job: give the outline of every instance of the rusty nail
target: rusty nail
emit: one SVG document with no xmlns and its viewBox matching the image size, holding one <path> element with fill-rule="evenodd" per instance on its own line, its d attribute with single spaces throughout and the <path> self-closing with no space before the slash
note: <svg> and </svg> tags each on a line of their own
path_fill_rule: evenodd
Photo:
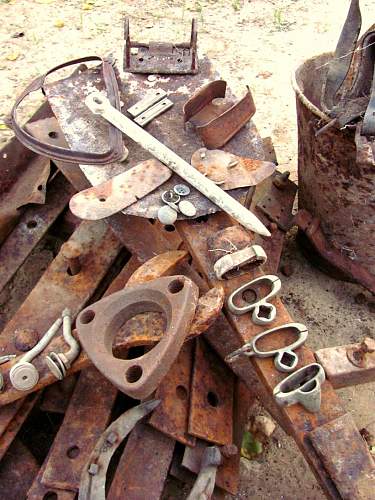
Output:
<svg viewBox="0 0 375 500">
<path fill-rule="evenodd" d="M 273 181 L 274 186 L 281 190 L 283 190 L 285 187 L 289 178 L 290 174 L 289 170 L 284 172 L 276 176 Z"/>
<path fill-rule="evenodd" d="M 24 328 L 22 329 L 16 329 L 14 333 L 15 337 L 14 344 L 17 350 L 24 352 L 26 352 L 30 350 L 38 343 L 39 339 L 39 335 L 37 331 L 33 329 L 29 328 Z"/>
<path fill-rule="evenodd" d="M 358 347 L 349 347 L 347 350 L 347 356 L 350 362 L 355 366 L 362 368 L 366 367 L 367 358 L 367 354 L 375 353 L 375 340 L 367 336 L 361 343 Z"/>
<path fill-rule="evenodd" d="M 77 243 L 73 241 L 68 241 L 62 245 L 61 250 L 62 254 L 68 265 L 68 270 L 69 274 L 73 276 L 78 274 L 81 269 L 80 257 L 82 254 L 82 247 Z"/>
</svg>

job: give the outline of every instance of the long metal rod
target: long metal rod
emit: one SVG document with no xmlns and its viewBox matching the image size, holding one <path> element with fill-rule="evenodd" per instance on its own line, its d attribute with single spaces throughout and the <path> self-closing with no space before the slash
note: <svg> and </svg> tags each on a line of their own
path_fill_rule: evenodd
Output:
<svg viewBox="0 0 375 500">
<path fill-rule="evenodd" d="M 100 115 L 151 154 L 195 188 L 238 222 L 246 228 L 263 236 L 271 236 L 271 234 L 260 220 L 251 212 L 219 187 L 171 150 L 120 112 L 110 105 L 109 101 L 102 93 L 95 92 L 86 97 L 85 103 L 93 113 Z"/>
</svg>

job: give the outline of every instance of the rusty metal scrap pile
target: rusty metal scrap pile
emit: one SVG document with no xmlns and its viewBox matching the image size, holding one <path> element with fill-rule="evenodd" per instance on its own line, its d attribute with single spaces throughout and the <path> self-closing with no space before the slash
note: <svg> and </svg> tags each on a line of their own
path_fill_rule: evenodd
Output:
<svg viewBox="0 0 375 500">
<path fill-rule="evenodd" d="M 48 238 L 57 246 L 55 257 L 1 333 L 0 485 L 3 497 L 39 499 L 146 499 L 161 498 L 170 475 L 189 485 L 189 500 L 237 494 L 241 443 L 250 408 L 258 398 L 283 429 L 294 438 L 328 498 L 372 499 L 375 486 L 375 466 L 366 444 L 334 389 L 375 379 L 374 341 L 368 337 L 362 344 L 321 349 L 314 354 L 308 346 L 309 326 L 294 321 L 278 296 L 283 284 L 278 271 L 286 231 L 297 225 L 305 246 L 319 255 L 329 267 L 375 292 L 373 269 L 329 246 L 327 223 L 321 228 L 313 203 L 301 203 L 297 215 L 292 212 L 297 186 L 276 169 L 275 158 L 266 158 L 262 142 L 251 119 L 256 108 L 249 88 L 240 100 L 234 99 L 223 80 L 214 80 L 210 60 L 197 58 L 197 26 L 194 20 L 189 43 L 134 43 L 126 20 L 123 82 L 112 62 L 95 56 L 65 63 L 32 82 L 15 103 L 10 121 L 17 137 L 2 150 L 0 180 L 0 290 L 5 289 L 34 250 Z M 42 88 L 47 101 L 23 127 L 17 123 L 17 109 L 29 93 Z M 72 75 L 62 77 L 59 71 L 71 66 Z M 47 418 L 51 423 L 48 434 L 43 427 Z"/>
</svg>

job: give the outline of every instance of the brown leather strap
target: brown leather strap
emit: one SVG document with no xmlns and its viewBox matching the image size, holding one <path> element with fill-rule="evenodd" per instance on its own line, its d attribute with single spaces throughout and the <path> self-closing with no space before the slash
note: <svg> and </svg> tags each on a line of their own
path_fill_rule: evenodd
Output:
<svg viewBox="0 0 375 500">
<path fill-rule="evenodd" d="M 39 154 L 47 156 L 53 159 L 75 163 L 103 165 L 122 159 L 123 153 L 123 148 L 122 135 L 120 131 L 111 125 L 109 125 L 109 135 L 110 149 L 103 153 L 92 153 L 76 151 L 51 145 L 38 140 L 30 134 L 22 127 L 18 124 L 16 116 L 18 107 L 25 98 L 31 93 L 40 89 L 44 92 L 43 87 L 47 76 L 60 69 L 73 65 L 84 63 L 90 61 L 100 61 L 102 65 L 103 78 L 107 92 L 108 98 L 113 106 L 120 111 L 120 102 L 119 91 L 115 74 L 112 64 L 98 56 L 88 56 L 81 58 L 69 61 L 53 68 L 30 83 L 21 95 L 17 98 L 11 111 L 10 124 L 17 138 L 20 142 L 33 151 Z"/>
</svg>

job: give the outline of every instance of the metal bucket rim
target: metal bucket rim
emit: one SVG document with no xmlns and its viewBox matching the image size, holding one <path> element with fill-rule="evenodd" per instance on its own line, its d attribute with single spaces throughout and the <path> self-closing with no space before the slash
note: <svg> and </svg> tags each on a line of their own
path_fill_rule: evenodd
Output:
<svg viewBox="0 0 375 500">
<path fill-rule="evenodd" d="M 291 80 L 292 86 L 295 92 L 297 97 L 301 102 L 305 106 L 314 114 L 323 120 L 327 122 L 327 123 L 331 121 L 331 118 L 311 102 L 305 95 L 298 84 L 296 76 L 298 71 L 305 65 L 307 61 L 313 60 L 323 56 L 333 56 L 333 52 L 326 52 L 301 61 L 296 66 L 291 73 Z"/>
</svg>

